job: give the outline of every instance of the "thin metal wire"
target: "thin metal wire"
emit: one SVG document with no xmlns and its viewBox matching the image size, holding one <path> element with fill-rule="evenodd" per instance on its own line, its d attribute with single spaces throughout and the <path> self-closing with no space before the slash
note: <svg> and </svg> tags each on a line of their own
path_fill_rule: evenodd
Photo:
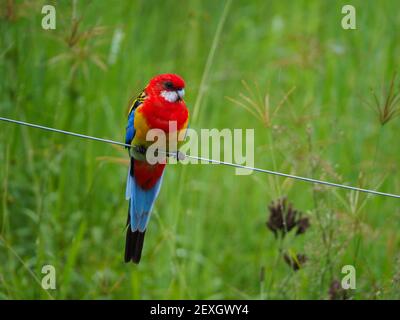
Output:
<svg viewBox="0 0 400 320">
<path fill-rule="evenodd" d="M 123 143 L 107 139 L 104 139 L 96 137 L 86 135 L 58 129 L 48 127 L 30 123 L 11 119 L 2 117 L 0 117 L 1 122 L 2 121 L 9 122 L 17 124 L 35 128 L 50 131 L 59 133 L 73 136 L 102 142 L 123 146 L 130 147 L 130 145 L 128 144 Z"/>
<path fill-rule="evenodd" d="M 179 153 L 162 151 L 166 155 L 181 159 L 188 158 L 198 160 L 214 164 L 217 164 L 229 166 L 237 168 L 246 169 L 257 172 L 265 173 L 278 176 L 285 177 L 302 181 L 334 187 L 360 192 L 400 199 L 400 195 L 382 192 L 374 190 L 355 187 L 331 182 L 289 174 L 258 168 L 241 165 L 228 162 L 201 157 L 197 156 L 187 155 L 180 152 Z M 59 133 L 82 138 L 113 144 L 130 148 L 131 145 L 108 139 L 104 139 L 87 135 L 72 132 L 39 125 L 7 118 L 0 117 L 0 121 L 3 121 L 40 129 Z"/>
</svg>

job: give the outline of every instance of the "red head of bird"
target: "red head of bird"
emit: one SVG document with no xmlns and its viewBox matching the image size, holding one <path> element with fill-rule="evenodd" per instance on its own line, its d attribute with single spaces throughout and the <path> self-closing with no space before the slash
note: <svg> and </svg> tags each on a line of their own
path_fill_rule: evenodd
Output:
<svg viewBox="0 0 400 320">
<path fill-rule="evenodd" d="M 184 91 L 185 84 L 183 79 L 179 76 L 175 74 L 161 74 L 151 79 L 148 85 L 145 90 L 146 94 L 154 98 L 159 98 L 164 101 L 168 103 L 175 103 L 182 100 L 185 92 Z"/>
</svg>

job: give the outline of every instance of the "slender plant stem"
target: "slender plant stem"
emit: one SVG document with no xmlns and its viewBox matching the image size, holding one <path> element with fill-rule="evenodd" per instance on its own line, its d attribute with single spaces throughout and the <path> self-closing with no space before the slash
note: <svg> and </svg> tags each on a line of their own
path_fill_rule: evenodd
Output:
<svg viewBox="0 0 400 320">
<path fill-rule="evenodd" d="M 0 239 L 4 246 L 8 249 L 10 253 L 17 258 L 22 265 L 28 272 L 39 286 L 42 288 L 42 285 L 40 280 L 37 276 L 33 271 L 25 262 L 20 256 L 4 238 L 0 233 Z M 51 300 L 54 300 L 54 298 L 48 290 L 45 290 L 43 289 L 48 296 Z"/>
<path fill-rule="evenodd" d="M 223 11 L 219 20 L 212 44 L 207 59 L 200 84 L 198 93 L 196 101 L 195 100 L 193 115 L 192 119 L 192 123 L 196 123 L 199 115 L 200 107 L 205 90 L 206 84 L 209 74 L 214 58 L 217 46 L 220 40 L 221 33 L 232 2 L 232 0 L 227 0 L 224 7 Z"/>
<path fill-rule="evenodd" d="M 355 231 L 355 246 L 354 261 L 355 265 L 358 259 L 358 256 L 362 241 L 361 228 L 361 217 L 357 216 L 355 218 L 354 233 Z M 381 124 L 379 130 L 377 139 L 375 147 L 374 156 L 372 166 L 372 172 L 374 173 L 376 169 L 376 166 L 379 152 L 380 148 L 380 145 L 384 130 L 384 125 Z"/>
</svg>

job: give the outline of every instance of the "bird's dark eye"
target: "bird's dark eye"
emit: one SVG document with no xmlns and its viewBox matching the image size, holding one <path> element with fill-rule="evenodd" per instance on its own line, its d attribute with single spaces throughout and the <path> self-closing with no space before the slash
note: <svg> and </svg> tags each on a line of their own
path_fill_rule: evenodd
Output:
<svg viewBox="0 0 400 320">
<path fill-rule="evenodd" d="M 173 90 L 174 88 L 174 86 L 172 82 L 170 81 L 166 81 L 164 84 L 164 88 L 169 90 Z"/>
</svg>

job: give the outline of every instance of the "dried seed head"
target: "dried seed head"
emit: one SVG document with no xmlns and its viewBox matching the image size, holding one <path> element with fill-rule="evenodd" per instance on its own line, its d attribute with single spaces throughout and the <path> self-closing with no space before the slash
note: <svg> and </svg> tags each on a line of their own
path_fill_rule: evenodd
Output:
<svg viewBox="0 0 400 320">
<path fill-rule="evenodd" d="M 308 258 L 307 257 L 305 254 L 298 254 L 294 255 L 285 253 L 283 257 L 285 262 L 295 271 L 297 271 L 304 265 Z"/>
<path fill-rule="evenodd" d="M 346 300 L 348 299 L 348 295 L 346 290 L 342 288 L 341 283 L 336 279 L 334 279 L 331 283 L 330 287 L 329 288 L 329 299 L 332 300 Z"/>
<path fill-rule="evenodd" d="M 310 227 L 310 223 L 308 218 L 302 218 L 297 221 L 297 228 L 296 235 L 302 234 L 306 232 L 306 230 Z"/>
<path fill-rule="evenodd" d="M 375 91 L 371 90 L 374 99 L 372 103 L 368 103 L 373 109 L 378 117 L 379 123 L 383 126 L 396 117 L 400 115 L 400 88 L 395 87 L 396 73 L 392 77 L 388 89 L 382 91 L 382 96 L 378 97 Z"/>
<path fill-rule="evenodd" d="M 253 89 L 247 82 L 243 80 L 242 83 L 245 89 L 246 93 L 240 93 L 236 99 L 229 97 L 225 97 L 230 101 L 244 109 L 251 114 L 260 121 L 267 128 L 271 128 L 273 120 L 278 113 L 281 108 L 289 98 L 295 89 L 293 86 L 289 91 L 287 91 L 278 103 L 273 105 L 271 102 L 270 95 L 268 91 L 262 96 L 259 86 L 255 81 Z"/>
<path fill-rule="evenodd" d="M 287 204 L 287 198 L 282 198 L 274 201 L 268 206 L 269 212 L 269 217 L 266 223 L 267 227 L 273 232 L 276 237 L 280 234 L 283 237 L 294 228 L 297 228 L 296 235 L 304 233 L 310 225 L 308 218 L 301 218 L 302 213 L 295 209 L 291 203 Z"/>
</svg>

